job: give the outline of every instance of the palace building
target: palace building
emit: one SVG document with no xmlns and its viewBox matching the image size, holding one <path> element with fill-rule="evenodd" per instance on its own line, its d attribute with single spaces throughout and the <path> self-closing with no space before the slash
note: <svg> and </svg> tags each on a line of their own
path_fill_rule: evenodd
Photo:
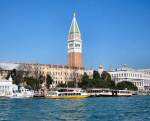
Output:
<svg viewBox="0 0 150 121">
<path fill-rule="evenodd" d="M 118 83 L 123 81 L 127 81 L 132 82 L 136 87 L 137 85 L 138 90 L 141 90 L 150 91 L 150 69 L 136 69 L 130 68 L 126 65 L 123 65 L 123 67 L 108 71 L 108 72 L 111 76 L 112 80 L 116 82 L 114 83 Z"/>
</svg>

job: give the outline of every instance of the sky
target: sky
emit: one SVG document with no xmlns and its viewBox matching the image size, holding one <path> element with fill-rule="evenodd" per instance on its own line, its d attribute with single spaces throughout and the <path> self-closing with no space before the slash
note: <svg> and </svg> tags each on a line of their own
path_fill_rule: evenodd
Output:
<svg viewBox="0 0 150 121">
<path fill-rule="evenodd" d="M 67 39 L 69 30 L 73 16 L 74 11 L 76 14 L 76 18 L 82 35 L 83 49 L 83 63 L 86 68 L 98 68 L 100 64 L 104 65 L 105 69 L 110 67 L 114 68 L 122 64 L 126 64 L 134 68 L 150 68 L 150 0 L 0 0 L 0 61 L 26 62 L 33 63 L 56 64 L 67 64 Z"/>
</svg>

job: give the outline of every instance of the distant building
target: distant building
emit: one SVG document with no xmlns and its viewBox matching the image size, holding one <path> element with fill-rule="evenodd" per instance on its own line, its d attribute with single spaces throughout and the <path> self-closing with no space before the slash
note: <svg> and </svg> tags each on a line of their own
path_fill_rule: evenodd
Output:
<svg viewBox="0 0 150 121">
<path fill-rule="evenodd" d="M 126 65 L 123 65 L 123 67 L 113 70 L 110 70 L 109 72 L 112 78 L 113 81 L 114 79 L 115 83 L 116 83 L 124 81 L 128 81 L 131 82 L 138 87 L 138 90 L 148 90 L 146 91 L 150 90 L 150 69 L 134 69 L 130 68 Z"/>
</svg>

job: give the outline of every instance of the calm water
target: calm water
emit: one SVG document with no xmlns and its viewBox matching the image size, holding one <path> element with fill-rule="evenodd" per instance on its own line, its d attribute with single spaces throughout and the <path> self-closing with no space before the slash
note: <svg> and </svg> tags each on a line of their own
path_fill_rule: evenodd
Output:
<svg viewBox="0 0 150 121">
<path fill-rule="evenodd" d="M 79 100 L 74 100 L 66 99 L 62 100 L 42 99 L 7 99 L 9 100 L 4 99 L 0 99 L 0 121 L 54 121 L 58 120 L 67 121 L 72 121 L 76 120 L 83 121 L 150 121 L 150 96 L 135 96 L 133 97 L 106 97 L 92 98 Z"/>
</svg>

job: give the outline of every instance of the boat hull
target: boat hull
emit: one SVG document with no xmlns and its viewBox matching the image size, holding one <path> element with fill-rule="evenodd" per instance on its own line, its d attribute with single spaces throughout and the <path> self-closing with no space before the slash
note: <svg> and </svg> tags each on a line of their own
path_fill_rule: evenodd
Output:
<svg viewBox="0 0 150 121">
<path fill-rule="evenodd" d="M 79 99 L 91 97 L 87 95 L 82 95 L 84 96 L 46 96 L 46 98 L 53 99 Z"/>
</svg>

